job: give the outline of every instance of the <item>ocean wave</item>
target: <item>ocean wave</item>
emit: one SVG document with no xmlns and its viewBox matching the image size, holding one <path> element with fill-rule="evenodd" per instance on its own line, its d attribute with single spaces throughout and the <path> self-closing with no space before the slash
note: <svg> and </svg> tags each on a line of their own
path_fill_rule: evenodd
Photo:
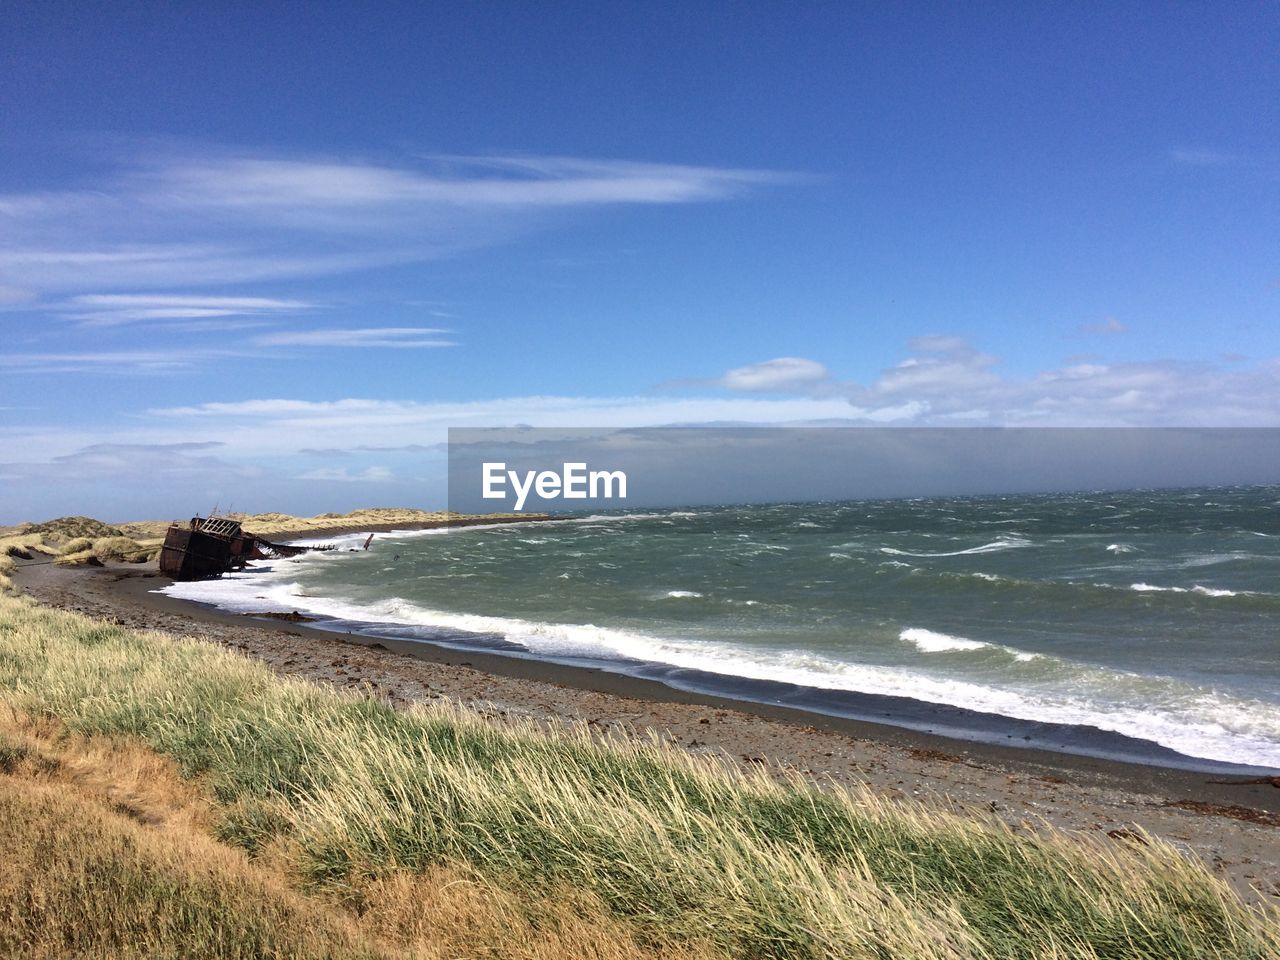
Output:
<svg viewBox="0 0 1280 960">
<path fill-rule="evenodd" d="M 959 637 L 922 628 L 906 628 L 899 633 L 899 640 L 911 643 L 922 653 L 938 653 L 988 651 L 997 651 L 1008 655 L 1021 662 L 1025 662 L 1042 658 L 1039 654 L 1018 650 L 1002 645 Z"/>
<path fill-rule="evenodd" d="M 696 591 L 680 590 L 671 590 L 664 595 L 668 598 L 701 598 L 705 595 Z"/>
<path fill-rule="evenodd" d="M 909 628 L 901 631 L 899 638 L 913 644 L 922 652 L 929 653 L 959 651 L 971 651 L 991 648 L 992 644 L 953 636 L 921 628 Z"/>
<path fill-rule="evenodd" d="M 912 552 L 890 547 L 881 547 L 880 552 L 894 556 L 908 556 L 916 558 L 936 558 L 993 553 L 1034 546 L 1031 541 L 1020 538 L 1002 538 L 976 547 L 948 552 Z"/>
<path fill-rule="evenodd" d="M 1124 554 L 1136 552 L 1137 548 L 1129 544 L 1117 543 L 1107 545 L 1105 549 L 1109 552 L 1117 554 Z"/>
<path fill-rule="evenodd" d="M 1129 589 L 1138 592 L 1143 592 L 1187 594 L 1196 594 L 1211 597 L 1231 597 L 1256 595 L 1246 591 L 1240 591 L 1196 585 L 1190 588 L 1171 586 L 1161 586 L 1140 582 L 1131 584 Z"/>
</svg>

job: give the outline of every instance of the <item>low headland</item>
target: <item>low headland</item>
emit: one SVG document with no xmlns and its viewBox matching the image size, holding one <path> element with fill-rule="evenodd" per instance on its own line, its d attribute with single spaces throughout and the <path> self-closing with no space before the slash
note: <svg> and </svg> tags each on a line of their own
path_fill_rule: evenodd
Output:
<svg viewBox="0 0 1280 960">
<path fill-rule="evenodd" d="M 946 740 L 910 731 L 685 693 L 617 674 L 314 630 L 304 622 L 242 618 L 152 593 L 162 581 L 147 555 L 166 526 L 65 519 L 0 534 L 0 843 L 9 861 L 0 882 L 0 955 L 49 958 L 70 955 L 240 957 L 1277 957 L 1280 929 L 1280 789 L 1268 781 L 1212 783 L 1206 774 Z M 420 511 L 373 511 L 302 519 L 274 513 L 242 519 L 246 531 L 287 540 L 448 522 Z"/>
</svg>

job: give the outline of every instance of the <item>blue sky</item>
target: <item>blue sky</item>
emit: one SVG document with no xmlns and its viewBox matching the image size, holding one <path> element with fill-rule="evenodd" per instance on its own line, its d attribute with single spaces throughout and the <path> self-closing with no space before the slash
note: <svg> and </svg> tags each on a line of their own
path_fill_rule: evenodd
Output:
<svg viewBox="0 0 1280 960">
<path fill-rule="evenodd" d="M 100 8 L 53 2 L 12 11 L 0 42 L 0 523 L 76 511 L 116 518 L 179 515 L 214 505 L 302 511 L 443 503 L 440 444 L 449 425 L 625 426 L 688 422 L 1099 425 L 1280 425 L 1280 103 L 1279 12 L 1265 4 L 365 4 L 119 4 Z"/>
</svg>

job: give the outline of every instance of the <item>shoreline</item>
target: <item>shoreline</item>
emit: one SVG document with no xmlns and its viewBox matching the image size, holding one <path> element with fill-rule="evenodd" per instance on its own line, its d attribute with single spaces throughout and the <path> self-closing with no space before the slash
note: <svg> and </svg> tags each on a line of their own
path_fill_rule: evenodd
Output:
<svg viewBox="0 0 1280 960">
<path fill-rule="evenodd" d="M 1194 850 L 1241 893 L 1272 903 L 1280 901 L 1280 790 L 1267 783 L 1243 783 L 1239 777 L 953 738 L 886 724 L 815 713 L 793 707 L 680 690 L 654 680 L 585 667 L 329 630 L 303 623 L 250 617 L 151 592 L 168 581 L 146 565 L 70 569 L 22 564 L 15 581 L 21 591 L 42 602 L 140 628 L 184 634 L 244 650 L 280 672 L 347 687 L 363 687 L 403 705 L 448 697 L 498 718 L 519 717 L 552 726 L 583 722 L 600 733 L 663 737 L 695 753 L 714 753 L 746 766 L 765 765 L 782 776 L 799 775 L 821 783 L 864 784 L 891 797 L 919 799 L 996 816 L 1013 825 L 1042 822 L 1118 840 L 1134 825 Z"/>
<path fill-rule="evenodd" d="M 300 543 L 307 540 L 320 540 L 354 535 L 399 532 L 413 532 L 438 529 L 491 525 L 533 523 L 568 520 L 574 518 L 568 515 L 562 516 L 551 514 L 531 514 L 526 516 L 503 515 L 497 516 L 464 517 L 458 519 L 411 522 L 364 523 L 308 528 L 274 530 L 269 534 L 251 534 L 273 542 L 286 543 Z"/>
</svg>

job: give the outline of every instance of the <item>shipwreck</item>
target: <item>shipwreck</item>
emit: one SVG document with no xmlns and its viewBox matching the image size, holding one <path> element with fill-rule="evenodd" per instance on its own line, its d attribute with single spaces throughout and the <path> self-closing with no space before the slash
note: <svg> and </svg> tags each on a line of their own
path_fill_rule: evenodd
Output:
<svg viewBox="0 0 1280 960">
<path fill-rule="evenodd" d="M 168 529 L 159 558 L 160 571 L 175 580 L 187 581 L 218 577 L 227 572 L 241 569 L 252 560 L 295 556 L 306 551 L 331 550 L 333 546 L 304 546 L 273 543 L 262 537 L 243 532 L 240 522 L 231 518 L 214 516 L 203 518 L 196 516 L 186 524 L 174 523 Z"/>
</svg>

